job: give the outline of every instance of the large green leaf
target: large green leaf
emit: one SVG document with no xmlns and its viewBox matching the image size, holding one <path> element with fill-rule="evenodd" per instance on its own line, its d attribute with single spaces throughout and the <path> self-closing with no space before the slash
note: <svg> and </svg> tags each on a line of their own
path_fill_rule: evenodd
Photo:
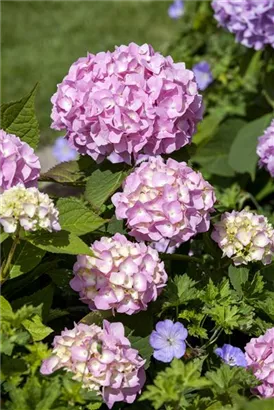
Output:
<svg viewBox="0 0 274 410">
<path fill-rule="evenodd" d="M 222 108 L 218 108 L 213 110 L 212 111 L 209 115 L 204 118 L 204 120 L 199 123 L 197 132 L 194 136 L 193 138 L 193 142 L 198 146 L 206 141 L 210 140 L 214 135 L 219 125 L 222 121 L 226 115 L 226 111 Z"/>
<path fill-rule="evenodd" d="M 43 304 L 42 309 L 42 315 L 43 319 L 47 319 L 52 303 L 54 292 L 54 286 L 51 282 L 51 284 L 45 287 L 30 295 L 25 296 L 15 300 L 12 302 L 12 306 L 14 310 L 19 310 L 22 306 L 26 305 L 30 305 L 34 307 L 37 307 Z"/>
<path fill-rule="evenodd" d="M 31 244 L 25 241 L 21 241 L 17 246 L 12 261 L 10 272 L 10 278 L 14 278 L 28 272 L 38 265 L 42 259 L 45 254 L 45 250 L 39 249 Z M 6 241 L 4 245 L 4 253 L 7 254 L 10 247 L 10 241 Z"/>
<path fill-rule="evenodd" d="M 85 197 L 95 209 L 100 209 L 104 203 L 120 186 L 128 173 L 128 171 L 121 170 L 115 171 L 108 169 L 98 169 L 88 178 L 86 186 Z M 117 168 L 113 166 L 112 168 Z"/>
<path fill-rule="evenodd" d="M 107 222 L 102 218 L 86 207 L 82 201 L 75 198 L 62 198 L 57 201 L 57 206 L 59 210 L 59 221 L 62 228 L 63 229 L 77 235 L 83 235 L 87 233 L 91 232 L 95 230 Z"/>
<path fill-rule="evenodd" d="M 239 131 L 231 147 L 229 154 L 229 165 L 236 171 L 240 173 L 249 173 L 253 179 L 255 178 L 256 168 L 258 157 L 256 153 L 256 149 L 258 141 L 258 137 L 260 137 L 269 124 L 272 118 L 272 114 L 267 114 L 243 126 Z"/>
<path fill-rule="evenodd" d="M 41 232 L 27 236 L 25 239 L 34 245 L 41 249 L 54 253 L 60 253 L 76 255 L 81 254 L 89 255 L 93 256 L 93 253 L 89 247 L 77 236 L 71 233 L 64 231 L 58 232 Z"/>
<path fill-rule="evenodd" d="M 81 156 L 77 161 L 73 161 L 63 162 L 58 164 L 41 175 L 39 179 L 41 181 L 45 181 L 63 183 L 76 185 L 74 184 L 83 184 L 82 180 L 93 171 L 97 168 L 96 162 L 92 160 L 89 156 Z"/>
<path fill-rule="evenodd" d="M 250 270 L 244 267 L 236 267 L 230 264 L 228 272 L 231 283 L 234 288 L 241 297 L 243 294 L 242 287 L 243 283 L 244 285 L 248 279 L 249 271 Z"/>
<path fill-rule="evenodd" d="M 205 170 L 210 173 L 222 176 L 226 176 L 229 177 L 234 175 L 235 171 L 231 167 L 228 162 L 228 155 L 230 147 L 237 134 L 238 130 L 242 128 L 245 123 L 246 122 L 238 118 L 230 118 L 221 125 L 218 131 L 214 136 L 208 143 L 203 145 L 198 148 L 196 153 L 192 159 L 195 162 L 197 162 L 202 165 Z"/>
<path fill-rule="evenodd" d="M 23 141 L 29 144 L 32 148 L 36 148 L 38 144 L 39 140 L 39 127 L 37 119 L 35 113 L 35 108 L 34 104 L 37 87 L 37 83 L 30 93 L 25 97 L 18 101 L 13 102 L 9 103 L 5 103 L 1 105 L 1 126 L 6 132 L 17 135 Z"/>
</svg>

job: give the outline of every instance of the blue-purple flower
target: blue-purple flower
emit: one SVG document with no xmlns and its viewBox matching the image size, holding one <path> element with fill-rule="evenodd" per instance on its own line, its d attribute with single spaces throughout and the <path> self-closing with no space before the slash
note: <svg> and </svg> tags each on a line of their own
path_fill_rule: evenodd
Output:
<svg viewBox="0 0 274 410">
<path fill-rule="evenodd" d="M 56 159 L 60 162 L 63 162 L 72 160 L 76 159 L 77 155 L 77 151 L 73 149 L 69 146 L 68 141 L 62 137 L 60 137 L 56 139 L 56 140 L 53 147 L 53 154 Z"/>
<path fill-rule="evenodd" d="M 208 62 L 206 61 L 202 61 L 194 65 L 192 69 L 195 75 L 196 80 L 198 85 L 198 88 L 203 91 L 204 90 L 213 82 L 213 77 L 211 72 L 211 68 Z"/>
<path fill-rule="evenodd" d="M 168 11 L 168 15 L 169 13 L 170 18 L 174 19 L 178 19 L 183 16 L 184 12 L 184 5 L 183 0 L 174 0 L 174 2 L 169 6 Z"/>
<path fill-rule="evenodd" d="M 171 362 L 174 357 L 180 359 L 185 353 L 186 347 L 185 340 L 187 337 L 188 333 L 184 326 L 179 322 L 175 323 L 168 319 L 158 322 L 156 325 L 156 330 L 152 331 L 150 338 L 150 344 L 154 350 L 153 357 L 158 360 L 166 363 Z"/>
<path fill-rule="evenodd" d="M 224 344 L 222 348 L 219 348 L 215 349 L 215 354 L 221 358 L 225 363 L 231 366 L 236 366 L 245 367 L 247 366 L 247 362 L 245 356 L 241 349 L 237 347 L 233 347 L 233 346 L 228 344 Z"/>
</svg>

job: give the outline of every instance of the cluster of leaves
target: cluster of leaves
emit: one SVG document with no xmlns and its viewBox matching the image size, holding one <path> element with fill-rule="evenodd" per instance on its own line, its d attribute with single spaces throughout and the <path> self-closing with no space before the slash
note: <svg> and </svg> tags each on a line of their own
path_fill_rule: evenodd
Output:
<svg viewBox="0 0 274 410">
<path fill-rule="evenodd" d="M 250 337 L 259 335 L 274 326 L 274 295 L 273 264 L 266 267 L 258 265 L 236 268 L 227 259 L 223 259 L 220 251 L 208 233 L 199 236 L 176 251 L 175 255 L 161 255 L 170 279 L 161 297 L 144 312 L 131 316 L 117 314 L 114 318 L 111 312 L 92 312 L 78 300 L 78 296 L 69 286 L 76 255 L 81 254 L 93 255 L 89 244 L 102 236 L 110 236 L 117 232 L 128 234 L 122 222 L 116 220 L 110 198 L 119 188 L 131 169 L 127 166 L 104 163 L 99 166 L 89 157 L 82 157 L 78 160 L 59 164 L 42 175 L 39 182 L 51 183 L 44 188 L 53 197 L 59 211 L 62 232 L 20 233 L 20 241 L 15 250 L 7 279 L 2 287 L 1 309 L 2 399 L 3 408 L 16 410 L 77 409 L 95 410 L 101 407 L 100 396 L 82 389 L 81 383 L 73 381 L 70 374 L 59 372 L 49 377 L 42 377 L 39 372 L 41 361 L 49 355 L 53 335 L 59 334 L 64 327 L 72 328 L 74 322 L 101 324 L 103 319 L 123 322 L 132 344 L 146 360 L 148 385 L 141 397 L 142 403 L 116 405 L 114 409 L 143 409 L 254 410 L 259 401 L 251 397 L 250 389 L 258 383 L 250 373 L 243 369 L 220 364 L 213 352 L 214 348 L 227 342 L 243 348 Z M 191 148 L 181 150 L 171 155 L 178 161 L 188 160 L 193 167 L 197 167 L 215 187 L 218 201 L 213 222 L 223 211 L 240 210 L 245 206 L 254 207 L 274 223 L 273 202 L 269 196 L 274 190 L 274 185 L 264 170 L 256 173 L 256 148 L 257 138 L 270 122 L 274 99 L 271 79 L 274 75 L 274 52 L 268 49 L 257 53 L 235 43 L 232 35 L 216 28 L 209 2 L 187 2 L 185 18 L 180 37 L 168 50 L 177 61 L 185 61 L 188 67 L 204 59 L 211 64 L 215 81 L 204 94 L 206 111 Z M 149 344 L 149 336 L 157 321 L 166 318 L 182 321 L 188 330 L 188 350 L 183 360 L 174 360 L 169 368 L 151 359 L 152 350 Z M 17 135 L 36 150 L 39 140 L 39 128 L 34 109 L 36 85 L 30 94 L 18 101 L 1 105 L 1 118 L 2 128 Z M 0 234 L 3 261 L 7 260 L 13 241 L 12 235 Z M 273 400 L 265 400 L 259 404 L 264 410 L 273 409 Z"/>
</svg>

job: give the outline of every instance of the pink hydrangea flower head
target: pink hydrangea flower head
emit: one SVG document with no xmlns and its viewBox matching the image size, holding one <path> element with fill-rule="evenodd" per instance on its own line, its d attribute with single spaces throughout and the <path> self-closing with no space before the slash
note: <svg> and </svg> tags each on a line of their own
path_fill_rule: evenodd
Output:
<svg viewBox="0 0 274 410">
<path fill-rule="evenodd" d="M 247 47 L 253 48 L 257 50 L 261 49 L 267 45 L 274 47 L 274 32 L 273 28 L 274 24 L 274 0 L 213 0 L 212 5 L 215 12 L 214 16 L 220 25 L 226 28 L 229 32 L 234 33 L 236 37 L 236 41 Z"/>
<path fill-rule="evenodd" d="M 232 259 L 235 265 L 247 264 L 254 261 L 260 261 L 265 265 L 271 263 L 274 250 L 274 231 L 272 226 L 268 221 L 266 217 L 262 215 L 258 215 L 249 211 L 243 210 L 239 212 L 233 211 L 230 213 L 227 212 L 222 215 L 221 220 L 214 225 L 214 229 L 212 233 L 212 239 L 216 241 L 223 252 L 223 256 L 226 256 Z"/>
<path fill-rule="evenodd" d="M 246 353 L 245 354 L 248 366 L 252 370 L 254 374 L 262 383 L 261 385 L 256 388 L 257 391 L 262 397 L 267 398 L 274 397 L 274 328 L 272 328 L 267 330 L 265 334 L 257 338 L 252 338 L 245 348 Z"/>
<path fill-rule="evenodd" d="M 198 233 L 208 231 L 210 223 L 210 214 L 213 210 L 215 199 L 214 191 L 211 185 L 203 179 L 201 173 L 193 171 L 184 161 L 180 163 L 172 159 L 165 161 L 160 156 L 148 158 L 148 161 L 142 162 L 126 179 L 123 185 L 123 192 L 115 193 L 111 200 L 116 208 L 116 219 L 126 219 L 130 235 L 134 236 L 137 240 L 152 241 L 159 251 L 164 251 L 168 246 L 172 248 L 185 242 Z"/>
<path fill-rule="evenodd" d="M 145 381 L 144 360 L 139 356 L 139 352 L 131 346 L 130 342 L 125 335 L 124 327 L 122 323 L 109 323 L 106 319 L 103 323 L 103 329 L 96 325 L 75 324 L 74 328 L 70 330 L 66 329 L 60 333 L 62 335 L 54 337 L 52 356 L 43 361 L 40 371 L 45 375 L 50 374 L 61 368 L 65 370 L 73 373 L 73 379 L 82 383 L 84 388 L 97 392 L 97 394 L 102 396 L 108 407 L 111 408 L 115 402 L 123 401 L 129 403 L 134 402 L 138 393 L 140 393 Z"/>
<path fill-rule="evenodd" d="M 54 203 L 47 194 L 39 192 L 37 188 L 25 188 L 21 183 L 1 193 L 0 196 L 0 224 L 3 228 L 4 232 L 10 233 L 14 233 L 19 226 L 28 231 L 36 231 L 42 229 L 50 231 L 59 231 L 61 228 L 58 221 L 59 215 L 59 211 L 55 208 Z"/>
<path fill-rule="evenodd" d="M 72 65 L 67 75 L 59 85 L 57 91 L 52 98 L 53 107 L 52 114 L 52 128 L 67 131 L 66 137 L 72 146 L 81 154 L 88 154 L 98 163 L 107 157 L 112 163 L 123 162 L 130 163 L 137 158 L 139 153 L 154 155 L 172 152 L 191 142 L 191 138 L 196 129 L 196 125 L 202 118 L 202 98 L 198 93 L 193 72 L 186 69 L 184 63 L 174 63 L 171 57 L 165 57 L 146 44 L 139 46 L 131 42 L 129 45 L 117 47 L 113 52 L 101 52 L 95 55 L 89 53 L 87 57 L 81 58 Z"/>
<path fill-rule="evenodd" d="M 37 186 L 37 181 L 39 177 L 41 169 L 39 159 L 35 154 L 33 149 L 26 143 L 22 141 L 15 135 L 6 133 L 4 130 L 0 130 L 0 193 L 20 183 L 24 184 L 27 187 Z"/>
<path fill-rule="evenodd" d="M 132 243 L 124 236 L 118 233 L 111 238 L 103 237 L 99 241 L 95 241 L 91 248 L 96 256 L 79 255 L 74 266 L 74 277 L 70 283 L 72 288 L 80 293 L 80 297 L 83 302 L 88 304 L 91 309 L 107 310 L 111 309 L 120 313 L 132 314 L 147 309 L 147 304 L 151 301 L 155 301 L 158 295 L 167 282 L 167 275 L 165 271 L 163 262 L 161 262 L 157 251 L 144 243 Z"/>
<path fill-rule="evenodd" d="M 259 137 L 258 142 L 257 149 L 257 153 L 260 158 L 259 162 L 259 166 L 264 168 L 269 172 L 272 177 L 274 177 L 274 119 L 273 119 L 270 126 L 266 129 L 263 136 Z"/>
</svg>

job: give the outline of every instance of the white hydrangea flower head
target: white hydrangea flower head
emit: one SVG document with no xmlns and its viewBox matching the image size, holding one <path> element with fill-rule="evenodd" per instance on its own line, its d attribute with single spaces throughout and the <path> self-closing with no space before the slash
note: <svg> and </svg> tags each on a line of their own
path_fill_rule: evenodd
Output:
<svg viewBox="0 0 274 410">
<path fill-rule="evenodd" d="M 55 207 L 53 202 L 47 194 L 42 193 L 36 188 L 27 188 L 20 184 L 3 192 L 0 196 L 0 225 L 2 225 L 4 231 L 8 233 L 12 233 L 16 231 L 17 227 L 20 226 L 27 231 L 36 231 L 40 229 L 44 229 L 50 231 L 57 231 L 61 229 L 60 225 L 58 221 L 59 212 Z"/>
<path fill-rule="evenodd" d="M 235 265 L 248 264 L 249 262 L 260 261 L 265 265 L 271 263 L 274 252 L 274 231 L 272 225 L 269 223 L 267 218 L 262 215 L 258 215 L 249 211 L 243 210 L 239 212 L 233 211 L 230 213 L 227 212 L 222 215 L 221 221 L 215 224 L 212 234 L 212 239 L 216 241 L 223 252 L 223 256 L 226 256 L 232 259 Z"/>
</svg>

